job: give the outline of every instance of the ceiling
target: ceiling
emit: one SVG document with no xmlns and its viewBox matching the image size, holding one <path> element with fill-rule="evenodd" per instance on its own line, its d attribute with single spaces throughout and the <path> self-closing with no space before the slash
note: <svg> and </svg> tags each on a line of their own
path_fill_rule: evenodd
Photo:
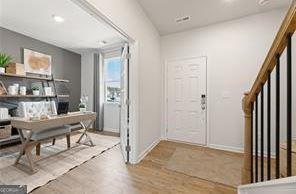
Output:
<svg viewBox="0 0 296 194">
<path fill-rule="evenodd" d="M 74 51 L 80 52 L 86 49 L 96 49 L 105 45 L 100 45 L 100 41 L 106 41 L 107 45 L 119 43 L 123 41 L 122 37 L 113 29 L 108 26 L 104 23 L 97 20 L 81 8 L 69 0 L 1 0 L 0 3 L 1 13 L 0 22 L 0 26 L 8 29 L 60 47 Z M 58 23 L 53 19 L 53 15 L 61 16 L 64 20 L 64 22 Z"/>
<path fill-rule="evenodd" d="M 141 5 L 152 22 L 156 27 L 161 35 L 165 35 L 169 34 L 183 31 L 212 24 L 230 20 L 257 13 L 264 12 L 275 9 L 280 8 L 287 7 L 292 0 L 269 0 L 269 3 L 263 6 L 258 4 L 259 0 L 138 0 Z M 174 19 L 185 16 L 190 16 L 191 20 L 183 23 L 176 23 Z"/>
</svg>

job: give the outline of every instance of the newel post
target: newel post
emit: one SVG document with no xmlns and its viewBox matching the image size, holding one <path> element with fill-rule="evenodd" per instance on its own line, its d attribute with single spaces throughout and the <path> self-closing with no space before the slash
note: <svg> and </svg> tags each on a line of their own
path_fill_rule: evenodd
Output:
<svg viewBox="0 0 296 194">
<path fill-rule="evenodd" d="M 252 159 L 251 152 L 251 140 L 252 142 L 251 136 L 251 132 L 252 128 L 251 123 L 252 123 L 251 119 L 252 107 L 250 103 L 247 103 L 247 100 L 249 93 L 245 93 L 242 101 L 242 105 L 244 113 L 244 119 L 245 123 L 244 132 L 244 161 L 242 171 L 242 184 L 247 184 L 251 183 L 251 157 Z"/>
</svg>

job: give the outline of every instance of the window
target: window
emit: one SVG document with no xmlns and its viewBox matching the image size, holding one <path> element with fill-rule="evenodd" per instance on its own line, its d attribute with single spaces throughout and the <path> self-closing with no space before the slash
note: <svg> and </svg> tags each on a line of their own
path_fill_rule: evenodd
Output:
<svg viewBox="0 0 296 194">
<path fill-rule="evenodd" d="M 104 67 L 105 71 L 104 73 L 105 91 L 105 102 L 120 102 L 120 81 L 121 65 L 121 61 L 120 57 L 115 57 L 113 58 L 108 58 L 104 60 Z"/>
</svg>

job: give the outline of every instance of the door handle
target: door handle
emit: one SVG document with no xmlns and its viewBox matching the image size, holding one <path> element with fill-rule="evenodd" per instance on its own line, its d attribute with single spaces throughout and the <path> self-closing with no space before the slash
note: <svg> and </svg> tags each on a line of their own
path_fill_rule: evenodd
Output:
<svg viewBox="0 0 296 194">
<path fill-rule="evenodd" d="M 206 96 L 207 95 L 203 94 L 201 96 L 201 109 L 204 110 L 206 109 Z"/>
</svg>

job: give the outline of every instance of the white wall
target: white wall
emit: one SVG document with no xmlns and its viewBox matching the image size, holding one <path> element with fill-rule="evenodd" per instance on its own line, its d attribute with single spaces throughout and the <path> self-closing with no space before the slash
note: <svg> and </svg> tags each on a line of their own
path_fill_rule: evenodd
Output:
<svg viewBox="0 0 296 194">
<path fill-rule="evenodd" d="M 243 131 L 244 127 L 241 101 L 244 92 L 249 90 L 252 85 L 276 34 L 285 14 L 285 10 L 276 10 L 271 12 L 255 15 L 239 19 L 206 27 L 189 31 L 161 37 L 162 64 L 164 72 L 165 59 L 180 58 L 198 56 L 208 56 L 208 99 L 209 105 L 208 146 L 238 151 L 243 148 Z M 165 136 L 165 124 L 163 123 L 163 130 L 162 135 Z M 223 97 L 227 93 L 227 98 Z"/>
<path fill-rule="evenodd" d="M 161 105 L 162 101 L 161 97 L 161 93 L 162 85 L 161 87 L 162 77 L 160 59 L 160 38 L 158 33 L 150 21 L 146 16 L 137 1 L 133 0 L 86 0 L 95 6 L 99 11 L 138 43 L 138 70 L 137 74 L 139 82 L 137 83 L 138 87 L 137 111 L 138 121 L 138 125 L 136 128 L 137 138 L 137 144 L 135 152 L 135 158 L 142 156 L 149 147 L 151 145 L 160 138 L 161 124 Z"/>
<path fill-rule="evenodd" d="M 87 111 L 88 110 L 93 110 L 94 102 L 94 52 L 90 51 L 83 51 L 85 52 L 81 53 L 81 95 L 87 95 L 88 97 Z"/>
</svg>

